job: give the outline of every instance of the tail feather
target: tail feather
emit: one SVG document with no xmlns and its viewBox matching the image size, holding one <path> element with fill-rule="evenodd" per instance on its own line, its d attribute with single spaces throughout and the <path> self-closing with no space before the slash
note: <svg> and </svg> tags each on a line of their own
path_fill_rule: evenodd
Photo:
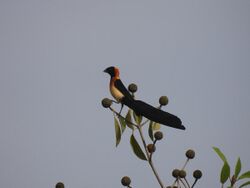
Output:
<svg viewBox="0 0 250 188">
<path fill-rule="evenodd" d="M 140 100 L 129 99 L 125 97 L 122 102 L 137 113 L 138 114 L 143 116 L 149 119 L 150 120 L 164 125 L 175 128 L 185 130 L 185 128 L 182 124 L 181 120 L 176 116 L 169 113 L 156 108 Z"/>
</svg>

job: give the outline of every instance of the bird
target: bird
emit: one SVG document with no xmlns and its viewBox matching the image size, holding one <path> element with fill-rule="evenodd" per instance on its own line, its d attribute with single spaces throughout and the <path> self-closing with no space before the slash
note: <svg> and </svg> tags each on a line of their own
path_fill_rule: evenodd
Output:
<svg viewBox="0 0 250 188">
<path fill-rule="evenodd" d="M 181 119 L 176 116 L 153 106 L 141 100 L 136 100 L 124 85 L 121 80 L 120 77 L 120 72 L 118 68 L 113 66 L 110 66 L 104 70 L 104 72 L 110 75 L 110 80 L 109 89 L 112 96 L 113 96 L 117 103 L 121 103 L 121 109 L 119 114 L 120 114 L 123 107 L 125 105 L 131 109 L 138 115 L 142 116 L 154 122 L 158 123 L 174 128 L 178 129 L 185 130 L 185 128 L 182 124 L 182 123 Z"/>
</svg>

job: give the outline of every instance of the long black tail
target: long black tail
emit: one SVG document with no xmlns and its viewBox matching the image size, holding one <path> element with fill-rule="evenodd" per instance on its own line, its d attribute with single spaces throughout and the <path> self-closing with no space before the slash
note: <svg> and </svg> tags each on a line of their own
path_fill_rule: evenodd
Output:
<svg viewBox="0 0 250 188">
<path fill-rule="evenodd" d="M 185 128 L 182 124 L 181 120 L 176 116 L 169 113 L 156 108 L 142 101 L 138 100 L 130 99 L 126 97 L 124 97 L 122 101 L 124 104 L 133 110 L 138 114 L 143 116 L 150 120 L 167 126 L 179 129 L 185 130 Z"/>
</svg>

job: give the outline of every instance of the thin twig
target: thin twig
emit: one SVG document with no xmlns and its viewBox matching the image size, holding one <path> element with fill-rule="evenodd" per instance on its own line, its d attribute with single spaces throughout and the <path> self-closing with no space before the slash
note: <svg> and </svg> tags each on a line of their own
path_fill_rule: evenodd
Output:
<svg viewBox="0 0 250 188">
<path fill-rule="evenodd" d="M 181 170 L 185 170 L 184 169 L 189 161 L 189 159 L 187 159 L 184 164 L 182 168 L 181 169 Z M 173 187 L 176 183 L 178 178 L 174 181 L 174 182 L 171 187 Z M 190 186 L 189 185 L 189 187 L 190 187 Z"/>
<path fill-rule="evenodd" d="M 152 156 L 154 152 L 150 153 L 149 161 L 152 161 Z M 154 140 L 153 144 L 155 148 L 155 143 L 156 145 L 157 140 Z"/>
<path fill-rule="evenodd" d="M 143 143 L 144 148 L 146 153 L 149 164 L 155 176 L 158 181 L 158 182 L 162 188 L 164 188 L 164 185 L 159 176 L 155 168 L 152 160 L 150 160 L 150 156 L 148 151 L 147 148 L 145 140 L 143 134 L 141 127 L 140 125 L 138 129 L 139 130 L 140 136 Z"/>
<path fill-rule="evenodd" d="M 145 125 L 149 120 L 148 118 L 147 120 L 142 123 L 141 122 L 141 126 Z"/>
<path fill-rule="evenodd" d="M 181 183 L 182 183 L 185 188 L 187 188 L 187 187 L 184 181 L 180 178 L 181 179 L 179 179 Z"/>
<path fill-rule="evenodd" d="M 191 188 L 189 183 L 188 182 L 186 178 L 184 178 L 185 181 L 188 187 Z"/>
<path fill-rule="evenodd" d="M 180 182 L 178 177 L 177 180 L 177 187 L 180 188 Z"/>
<path fill-rule="evenodd" d="M 189 161 L 189 159 L 188 157 L 185 163 L 181 169 L 181 170 L 185 170 L 184 169 Z"/>
<path fill-rule="evenodd" d="M 196 183 L 197 183 L 198 179 L 195 179 L 195 180 L 192 186 L 190 187 L 193 188 Z"/>
<path fill-rule="evenodd" d="M 116 117 L 121 117 L 128 123 L 133 125 L 138 128 L 138 125 L 132 122 L 127 120 L 127 119 L 117 112 L 111 107 L 109 107 L 110 110 L 118 116 Z"/>
<path fill-rule="evenodd" d="M 177 182 L 177 178 L 178 179 L 177 177 L 171 187 L 174 187 Z"/>
</svg>

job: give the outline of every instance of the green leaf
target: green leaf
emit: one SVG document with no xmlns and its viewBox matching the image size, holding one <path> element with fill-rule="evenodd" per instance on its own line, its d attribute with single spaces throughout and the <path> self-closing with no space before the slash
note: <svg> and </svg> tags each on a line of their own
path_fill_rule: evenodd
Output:
<svg viewBox="0 0 250 188">
<path fill-rule="evenodd" d="M 240 185 L 240 187 L 238 188 L 241 188 L 247 185 L 250 185 L 250 181 L 246 182 L 244 184 Z"/>
<path fill-rule="evenodd" d="M 127 125 L 130 129 L 134 130 L 134 127 L 132 123 L 131 112 L 131 110 L 129 109 L 127 114 L 125 118 L 125 121 Z"/>
<path fill-rule="evenodd" d="M 213 147 L 214 150 L 223 161 L 225 163 L 227 163 L 227 160 L 223 153 L 221 152 L 219 148 L 215 147 Z"/>
<path fill-rule="evenodd" d="M 154 122 L 153 125 L 153 130 L 155 131 L 160 130 L 161 126 L 159 123 Z"/>
<path fill-rule="evenodd" d="M 139 144 L 138 143 L 133 134 L 132 134 L 130 138 L 130 143 L 133 151 L 137 157 L 143 160 L 147 160 L 147 159 Z"/>
<path fill-rule="evenodd" d="M 250 171 L 248 171 L 246 172 L 241 175 L 240 176 L 238 179 L 238 180 L 248 178 L 250 178 Z"/>
<path fill-rule="evenodd" d="M 125 130 L 126 128 L 126 123 L 124 118 L 120 116 L 118 117 L 121 127 L 122 134 Z"/>
<path fill-rule="evenodd" d="M 154 141 L 153 130 L 153 123 L 154 122 L 150 121 L 148 129 L 148 134 L 152 141 Z"/>
<path fill-rule="evenodd" d="M 140 124 L 142 120 L 142 116 L 136 114 L 134 110 L 133 112 L 133 116 L 135 121 L 138 125 Z"/>
<path fill-rule="evenodd" d="M 223 166 L 221 171 L 220 182 L 223 184 L 226 182 L 230 175 L 230 168 L 227 162 L 225 162 Z"/>
<path fill-rule="evenodd" d="M 241 170 L 241 161 L 239 157 L 238 159 L 235 167 L 235 171 L 234 175 L 237 180 L 237 178 Z"/>
<path fill-rule="evenodd" d="M 121 138 L 121 132 L 119 124 L 117 119 L 116 118 L 115 116 L 114 119 L 115 130 L 116 138 L 116 148 L 120 142 Z"/>
</svg>

